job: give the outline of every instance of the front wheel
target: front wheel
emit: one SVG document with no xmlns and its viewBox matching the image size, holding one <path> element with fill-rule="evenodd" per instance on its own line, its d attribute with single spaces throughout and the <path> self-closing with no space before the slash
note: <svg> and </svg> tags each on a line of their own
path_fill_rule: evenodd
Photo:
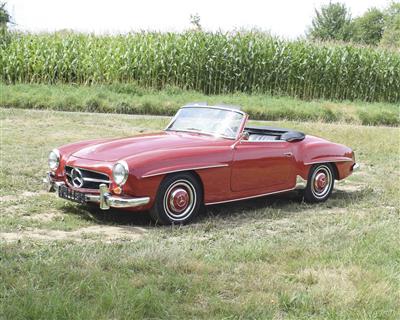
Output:
<svg viewBox="0 0 400 320">
<path fill-rule="evenodd" d="M 196 178 L 190 173 L 180 173 L 166 177 L 162 182 L 157 193 L 155 204 L 150 211 L 151 216 L 156 223 L 165 224 L 184 224 L 189 222 L 199 213 L 202 202 L 202 189 L 200 184 Z"/>
<path fill-rule="evenodd" d="M 308 202 L 323 202 L 327 200 L 331 194 L 333 189 L 334 183 L 334 172 L 333 168 L 331 164 L 316 164 L 311 168 L 308 179 L 307 184 L 304 193 L 304 200 Z"/>
</svg>

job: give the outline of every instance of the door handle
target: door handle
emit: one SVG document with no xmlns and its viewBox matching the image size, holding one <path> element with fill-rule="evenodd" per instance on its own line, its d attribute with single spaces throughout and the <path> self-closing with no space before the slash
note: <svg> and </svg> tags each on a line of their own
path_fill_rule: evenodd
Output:
<svg viewBox="0 0 400 320">
<path fill-rule="evenodd" d="M 286 152 L 283 154 L 287 157 L 292 157 L 293 155 L 293 153 L 291 152 Z"/>
</svg>

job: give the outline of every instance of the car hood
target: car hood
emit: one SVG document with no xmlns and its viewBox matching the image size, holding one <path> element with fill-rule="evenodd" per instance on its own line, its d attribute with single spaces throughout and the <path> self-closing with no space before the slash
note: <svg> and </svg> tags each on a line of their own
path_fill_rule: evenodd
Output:
<svg viewBox="0 0 400 320">
<path fill-rule="evenodd" d="M 157 133 L 139 135 L 131 137 L 107 140 L 92 144 L 77 151 L 72 154 L 74 157 L 91 160 L 104 161 L 116 161 L 136 155 L 154 151 L 157 150 L 171 150 L 190 147 L 191 148 L 210 146 L 211 143 L 215 144 L 228 143 L 228 140 L 220 139 L 209 136 L 195 134 L 172 132 L 161 132 Z"/>
</svg>

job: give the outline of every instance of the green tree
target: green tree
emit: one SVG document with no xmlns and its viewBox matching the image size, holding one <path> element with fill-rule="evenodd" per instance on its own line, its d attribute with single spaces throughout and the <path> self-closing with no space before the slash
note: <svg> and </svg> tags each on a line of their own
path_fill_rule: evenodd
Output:
<svg viewBox="0 0 400 320">
<path fill-rule="evenodd" d="M 190 15 L 190 23 L 192 26 L 194 30 L 201 31 L 202 29 L 200 21 L 200 15 L 197 13 Z"/>
<path fill-rule="evenodd" d="M 11 20 L 11 17 L 5 8 L 6 4 L 5 2 L 0 2 L 0 28 L 7 28 L 7 22 L 8 24 Z"/>
<path fill-rule="evenodd" d="M 371 45 L 378 45 L 381 40 L 384 31 L 385 23 L 384 17 L 385 17 L 383 12 L 375 8 L 371 8 L 361 16 L 353 20 L 351 28 L 352 28 L 352 34 L 351 39 L 355 42 Z"/>
<path fill-rule="evenodd" d="M 327 5 L 322 6 L 320 10 L 315 9 L 315 16 L 312 21 L 312 26 L 309 30 L 308 37 L 315 40 L 335 40 L 348 41 L 351 36 L 351 15 L 349 11 L 345 5 L 340 3 L 330 3 Z"/>
<path fill-rule="evenodd" d="M 400 49 L 400 2 L 392 2 L 388 9 L 385 12 L 385 28 L 383 34 L 382 39 L 380 43 L 383 46 L 398 48 Z"/>
</svg>

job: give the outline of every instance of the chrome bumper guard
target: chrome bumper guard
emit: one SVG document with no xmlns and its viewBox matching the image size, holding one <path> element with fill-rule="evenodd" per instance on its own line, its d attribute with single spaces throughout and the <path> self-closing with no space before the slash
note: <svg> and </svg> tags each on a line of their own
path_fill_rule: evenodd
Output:
<svg viewBox="0 0 400 320">
<path fill-rule="evenodd" d="M 358 163 L 354 163 L 352 167 L 352 172 L 355 172 L 360 170 L 360 165 Z"/>
<path fill-rule="evenodd" d="M 307 180 L 304 179 L 299 175 L 296 176 L 296 181 L 295 190 L 301 190 L 306 188 L 307 184 Z"/>
<path fill-rule="evenodd" d="M 99 189 L 100 193 L 99 195 L 95 194 L 85 194 L 85 198 L 86 202 L 90 202 L 99 203 L 100 209 L 105 210 L 112 208 L 129 208 L 141 206 L 145 205 L 149 203 L 150 199 L 149 197 L 131 198 L 115 196 L 110 194 L 108 187 L 104 184 L 101 184 Z M 55 181 L 51 178 L 50 173 L 47 173 L 47 177 L 42 180 L 46 184 L 48 192 L 56 192 L 58 195 L 58 190 L 60 186 L 65 185 L 65 183 L 60 181 Z"/>
</svg>

